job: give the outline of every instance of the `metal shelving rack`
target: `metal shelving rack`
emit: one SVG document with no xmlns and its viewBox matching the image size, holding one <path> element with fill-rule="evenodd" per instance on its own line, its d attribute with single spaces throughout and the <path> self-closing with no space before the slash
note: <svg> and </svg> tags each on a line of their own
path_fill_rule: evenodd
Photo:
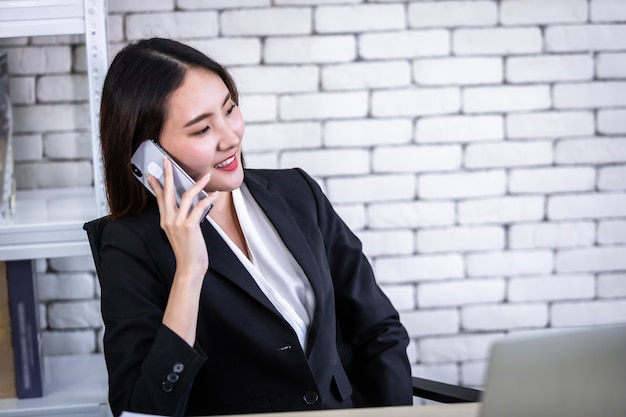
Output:
<svg viewBox="0 0 626 417">
<path fill-rule="evenodd" d="M 98 122 L 101 88 L 108 66 L 108 48 L 106 0 L 0 0 L 0 38 L 80 34 L 84 34 L 88 69 L 90 116 L 92 141 L 94 188 L 53 189 L 30 191 L 18 191 L 16 207 L 17 214 L 14 224 L 0 227 L 0 261 L 85 255 L 90 253 L 88 243 L 81 225 L 86 221 L 105 214 L 107 210 L 103 180 L 98 130 Z"/>
</svg>

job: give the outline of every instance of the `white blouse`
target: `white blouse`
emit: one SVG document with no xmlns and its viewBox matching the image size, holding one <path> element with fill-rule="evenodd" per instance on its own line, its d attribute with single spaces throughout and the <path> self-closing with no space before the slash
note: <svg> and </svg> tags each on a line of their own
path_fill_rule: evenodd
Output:
<svg viewBox="0 0 626 417">
<path fill-rule="evenodd" d="M 314 293 L 304 272 L 282 240 L 274 227 L 253 197 L 244 183 L 240 188 L 232 191 L 234 205 L 251 259 L 249 259 L 215 222 L 208 215 L 207 218 L 212 224 L 254 279 L 258 286 L 282 316 L 293 328 L 303 349 L 305 349 L 308 329 L 312 318 L 315 304 Z"/>
</svg>

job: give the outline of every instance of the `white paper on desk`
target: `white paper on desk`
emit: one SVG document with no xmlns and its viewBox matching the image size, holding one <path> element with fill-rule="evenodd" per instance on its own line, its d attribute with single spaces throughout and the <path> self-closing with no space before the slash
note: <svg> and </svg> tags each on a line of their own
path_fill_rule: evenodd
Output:
<svg viewBox="0 0 626 417">
<path fill-rule="evenodd" d="M 164 417 L 164 416 L 152 414 L 145 414 L 133 412 L 125 411 L 119 416 L 122 417 Z"/>
</svg>

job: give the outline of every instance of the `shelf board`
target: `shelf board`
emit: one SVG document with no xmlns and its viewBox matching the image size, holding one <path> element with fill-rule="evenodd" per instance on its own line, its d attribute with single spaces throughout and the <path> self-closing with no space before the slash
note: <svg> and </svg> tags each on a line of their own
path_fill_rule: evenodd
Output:
<svg viewBox="0 0 626 417">
<path fill-rule="evenodd" d="M 44 396 L 39 398 L 25 399 L 9 398 L 0 400 L 0 416 L 9 416 L 13 417 L 22 416 L 110 416 L 107 397 L 107 372 L 102 354 L 87 354 L 83 355 L 65 355 L 44 357 Z"/>
<path fill-rule="evenodd" d="M 0 5 L 0 38 L 32 36 L 78 34 L 85 33 L 84 4 L 83 0 L 1 0 Z"/>
<path fill-rule="evenodd" d="M 18 191 L 16 195 L 16 216 L 12 224 L 0 226 L 0 261 L 7 260 L 34 259 L 56 257 L 87 255 L 91 253 L 85 231 L 81 228 L 84 223 L 97 217 L 94 189 L 81 187 Z"/>
</svg>

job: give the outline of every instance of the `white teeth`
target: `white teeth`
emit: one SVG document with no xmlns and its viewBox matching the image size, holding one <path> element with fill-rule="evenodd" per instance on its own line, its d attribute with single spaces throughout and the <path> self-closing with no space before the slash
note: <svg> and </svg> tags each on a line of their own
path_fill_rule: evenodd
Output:
<svg viewBox="0 0 626 417">
<path fill-rule="evenodd" d="M 233 156 L 224 161 L 220 163 L 215 165 L 214 167 L 217 168 L 221 168 L 226 166 L 233 162 L 235 158 L 234 154 Z"/>
</svg>

